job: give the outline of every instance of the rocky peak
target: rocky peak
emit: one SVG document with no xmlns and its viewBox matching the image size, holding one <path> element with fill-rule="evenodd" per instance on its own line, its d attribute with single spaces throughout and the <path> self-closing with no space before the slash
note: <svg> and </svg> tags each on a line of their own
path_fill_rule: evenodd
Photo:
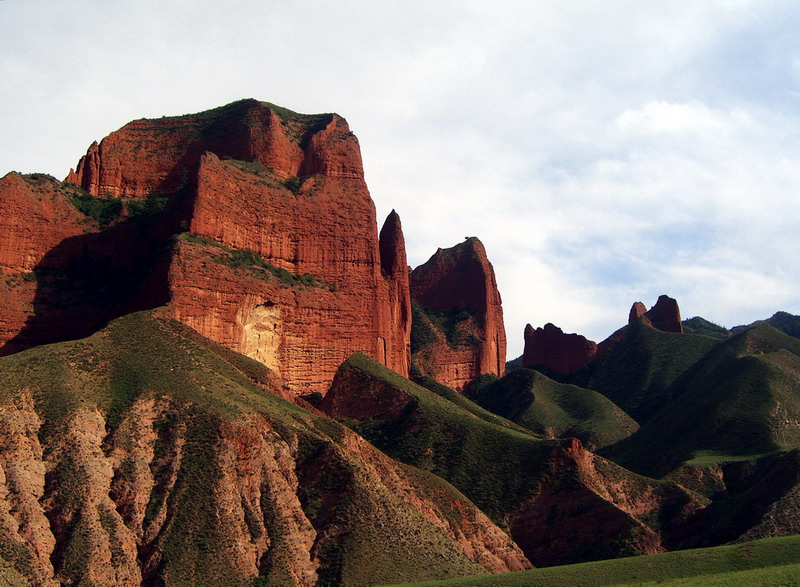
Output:
<svg viewBox="0 0 800 587">
<path fill-rule="evenodd" d="M 459 390 L 482 374 L 503 375 L 505 364 L 506 340 L 502 311 L 502 302 L 497 286 L 494 271 L 481 241 L 473 236 L 453 247 L 439 250 L 425 263 L 413 270 L 410 275 L 411 297 L 423 310 L 437 312 L 437 321 L 448 324 L 447 328 L 458 332 L 459 336 L 441 335 L 424 351 L 427 374 Z"/>
<path fill-rule="evenodd" d="M 385 221 L 379 236 L 380 262 L 382 273 L 389 287 L 390 328 L 393 333 L 394 342 L 392 348 L 396 356 L 387 358 L 386 363 L 394 365 L 394 369 L 404 375 L 409 374 L 411 353 L 410 347 L 411 317 L 411 305 L 409 276 L 405 244 L 400 217 L 393 209 Z"/>
<path fill-rule="evenodd" d="M 260 101 L 248 99 L 200 113 L 181 116 L 135 120 L 109 135 L 99 143 L 94 142 L 67 179 L 94 195 L 143 198 L 152 193 L 173 193 L 184 189 L 191 183 L 203 154 L 208 151 L 220 157 L 255 163 L 270 169 L 275 176 L 285 179 L 318 174 L 340 177 L 363 178 L 363 171 L 358 143 L 343 118 L 333 114 L 303 115 Z"/>
<path fill-rule="evenodd" d="M 628 323 L 630 324 L 636 321 L 647 312 L 646 306 L 641 302 L 638 301 L 633 304 L 629 313 L 629 318 Z"/>
<path fill-rule="evenodd" d="M 654 306 L 644 313 L 645 306 L 640 302 L 634 303 L 629 316 L 629 323 L 632 323 L 642 318 L 656 329 L 666 332 L 683 333 L 683 325 L 681 319 L 680 310 L 676 300 L 666 295 L 661 295 Z"/>
<path fill-rule="evenodd" d="M 522 366 L 526 368 L 543 367 L 560 374 L 568 374 L 578 371 L 597 355 L 597 344 L 581 335 L 564 333 L 562 329 L 548 322 L 543 328 L 533 328 L 530 324 L 526 325 L 524 333 L 525 343 L 522 361 Z"/>
</svg>

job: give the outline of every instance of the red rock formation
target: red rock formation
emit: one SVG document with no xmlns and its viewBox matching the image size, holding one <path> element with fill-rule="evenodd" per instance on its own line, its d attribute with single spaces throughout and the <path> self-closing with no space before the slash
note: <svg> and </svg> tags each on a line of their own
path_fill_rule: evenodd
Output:
<svg viewBox="0 0 800 587">
<path fill-rule="evenodd" d="M 396 355 L 390 358 L 389 362 L 400 367 L 397 371 L 408 373 L 410 369 L 410 359 L 411 303 L 410 296 L 409 273 L 407 262 L 405 243 L 399 216 L 393 209 L 385 221 L 380 233 L 379 239 L 381 270 L 389 285 L 390 315 L 391 332 L 397 341 L 391 348 Z"/>
<path fill-rule="evenodd" d="M 683 327 L 679 307 L 676 300 L 666 295 L 660 295 L 656 304 L 643 316 L 657 329 L 666 332 L 683 333 Z"/>
<path fill-rule="evenodd" d="M 469 383 L 484 374 L 503 375 L 505 366 L 506 340 L 502 312 L 502 304 L 493 269 L 482 244 L 477 238 L 472 237 L 449 249 L 439 249 L 429 261 L 413 270 L 410 276 L 411 298 L 421 307 L 442 314 L 454 336 L 448 336 L 440 331 L 434 334 L 436 339 L 420 351 L 419 364 L 423 372 L 460 391 Z M 460 312 L 467 312 L 462 316 L 456 316 Z M 435 326 L 429 322 L 428 328 Z"/>
<path fill-rule="evenodd" d="M 679 307 L 676 300 L 666 295 L 661 295 L 654 306 L 649 311 L 645 311 L 645 306 L 640 302 L 635 302 L 632 307 L 629 316 L 629 324 L 641 319 L 655 328 L 665 332 L 683 333 L 683 327 Z"/>
<path fill-rule="evenodd" d="M 303 116 L 254 100 L 242 100 L 225 106 L 196 114 L 158 119 L 142 119 L 131 122 L 101 141 L 92 145 L 67 180 L 96 195 L 124 196 L 142 198 L 154 193 L 172 193 L 190 184 L 197 170 L 201 157 L 207 150 L 223 157 L 259 163 L 274 170 L 275 175 L 283 179 L 303 174 L 326 173 L 356 177 L 363 177 L 357 143 L 353 138 L 350 145 L 330 148 L 331 141 L 335 144 L 346 123 L 336 115 Z M 310 136 L 321 127 L 321 136 Z M 308 143 L 305 150 L 300 143 Z"/>
<path fill-rule="evenodd" d="M 635 322 L 637 320 L 647 312 L 646 306 L 641 302 L 638 301 L 633 304 L 629 313 L 628 324 Z"/>
<path fill-rule="evenodd" d="M 297 276 L 311 275 L 320 285 L 315 287 L 250 276 L 247 271 L 232 271 L 213 258 L 227 255 L 215 247 L 179 247 L 170 270 L 171 307 L 175 317 L 211 339 L 261 361 L 279 373 L 297 393 L 326 390 L 340 362 L 359 349 L 403 375 L 408 375 L 407 332 L 396 330 L 393 313 L 401 314 L 400 308 L 391 302 L 391 287 L 398 279 L 382 277 L 373 204 L 361 178 L 312 176 L 293 194 L 269 170 L 253 171 L 245 165 L 223 160 L 208 152 L 201 160 L 190 232 L 231 249 L 250 249 L 273 266 Z"/>
<path fill-rule="evenodd" d="M 121 312 L 164 304 L 171 297 L 171 314 L 211 339 L 261 361 L 280 373 L 296 393 L 326 390 L 340 361 L 360 350 L 405 376 L 409 371 L 409 301 L 402 230 L 395 214 L 387 223 L 383 259 L 379 245 L 375 209 L 364 181 L 358 142 L 338 115 L 301 115 L 254 100 L 245 100 L 209 111 L 185 116 L 132 122 L 91 147 L 67 179 L 93 194 L 124 198 L 126 202 L 159 194 L 169 195 L 167 206 L 154 228 L 136 229 L 139 224 L 126 216 L 93 238 L 68 243 L 56 228 L 41 251 L 31 257 L 26 267 L 40 258 L 54 259 L 63 253 L 67 266 L 78 257 L 107 258 L 136 277 L 119 282 L 102 311 L 86 322 L 84 329 L 61 332 L 54 340 L 87 335 Z M 73 308 L 63 319 L 51 312 L 47 303 L 37 303 L 37 333 L 52 325 L 81 323 Z M 152 255 L 165 249 L 170 235 L 186 229 L 207 243 L 202 247 L 180 242 L 158 261 Z M 19 335 L 20 317 L 12 317 L 6 338 Z M 96 263 L 85 270 L 102 280 L 104 273 Z M 26 345 L 51 342 L 26 334 Z M 47 288 L 31 288 L 40 302 Z"/>
<path fill-rule="evenodd" d="M 56 248 L 58 244 L 66 239 L 80 235 L 91 228 L 84 223 L 85 218 L 76 210 L 62 191 L 58 182 L 48 176 L 24 176 L 13 172 L 0 179 L 0 354 L 8 354 L 26 347 L 17 343 L 8 344 L 25 326 L 34 313 L 34 304 L 37 294 L 37 274 L 33 271 L 43 262 L 50 269 L 63 267 L 66 261 L 62 251 Z"/>
<path fill-rule="evenodd" d="M 539 367 L 545 367 L 559 374 L 568 374 L 578 371 L 594 358 L 597 352 L 597 344 L 578 334 L 565 334 L 562 330 L 551 323 L 547 323 L 543 328 L 538 328 L 534 330 L 530 324 L 526 325 L 524 335 L 525 343 L 522 361 L 522 366 L 526 368 Z"/>
</svg>

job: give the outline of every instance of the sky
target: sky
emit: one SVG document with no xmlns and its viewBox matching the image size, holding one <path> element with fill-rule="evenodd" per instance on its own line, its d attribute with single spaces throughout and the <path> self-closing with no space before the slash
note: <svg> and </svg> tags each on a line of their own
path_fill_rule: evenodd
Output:
<svg viewBox="0 0 800 587">
<path fill-rule="evenodd" d="M 377 208 L 379 226 L 393 208 L 402 219 L 411 266 L 422 264 L 439 248 L 451 247 L 470 235 L 480 237 L 495 268 L 503 303 L 510 359 L 522 353 L 524 326 L 551 323 L 599 342 L 625 323 L 633 301 L 652 306 L 661 293 L 677 298 L 684 318 L 698 315 L 727 327 L 769 317 L 778 309 L 800 314 L 800 197 L 800 9 L 795 0 L 527 0 L 523 1 L 367 0 L 214 0 L 0 0 L 0 171 L 45 172 L 63 179 L 89 145 L 133 119 L 198 112 L 243 98 L 259 98 L 303 113 L 336 112 L 345 117 L 360 141 L 367 182 Z"/>
</svg>

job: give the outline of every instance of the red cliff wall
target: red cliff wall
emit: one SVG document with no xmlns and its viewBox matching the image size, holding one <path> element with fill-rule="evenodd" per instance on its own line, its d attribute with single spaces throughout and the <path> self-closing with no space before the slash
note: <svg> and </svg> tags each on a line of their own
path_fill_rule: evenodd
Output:
<svg viewBox="0 0 800 587">
<path fill-rule="evenodd" d="M 597 352 L 597 344 L 578 334 L 567 334 L 550 322 L 542 328 L 533 329 L 530 324 L 526 325 L 524 336 L 525 343 L 522 361 L 522 366 L 526 368 L 537 367 L 545 367 L 559 374 L 568 374 L 578 371 L 594 358 Z"/>
<path fill-rule="evenodd" d="M 350 354 L 360 350 L 405 376 L 410 366 L 408 278 L 398 267 L 405 264 L 404 242 L 397 215 L 388 220 L 383 256 L 379 244 L 375 209 L 364 180 L 358 142 L 345 121 L 335 114 L 302 115 L 255 100 L 245 100 L 198 114 L 132 122 L 91 147 L 66 180 L 97 196 L 142 200 L 156 194 L 170 197 L 156 223 L 144 225 L 125 214 L 104 230 L 78 213 L 66 199 L 54 209 L 51 196 L 31 195 L 21 179 L 8 175 L 0 210 L 12 226 L 0 236 L 6 271 L 38 271 L 62 257 L 61 270 L 81 259 L 77 279 L 57 275 L 44 286 L 23 282 L 5 297 L 9 309 L 0 308 L 0 343 L 35 325 L 37 334 L 59 332 L 55 339 L 83 337 L 120 313 L 164 304 L 169 299 L 172 314 L 210 338 L 260 360 L 280 373 L 294 393 L 326 390 L 338 365 Z M 48 301 L 50 286 L 73 288 L 62 301 L 70 308 L 64 315 Z M 187 230 L 199 238 L 168 246 L 170 235 Z M 26 346 L 49 342 L 27 333 Z M 93 234 L 74 237 L 86 222 Z M 90 316 L 86 299 L 103 310 Z M 245 268 L 241 259 L 259 260 Z"/>
<path fill-rule="evenodd" d="M 506 352 L 506 338 L 503 320 L 502 304 L 493 269 L 482 244 L 477 238 L 472 237 L 451 248 L 438 250 L 429 261 L 413 270 L 410 276 L 411 297 L 418 305 L 431 310 L 448 313 L 466 310 L 472 317 L 457 324 L 462 336 L 466 336 L 471 343 L 448 345 L 442 336 L 422 350 L 420 365 L 427 374 L 452 387 L 460 390 L 482 374 L 504 375 Z"/>
</svg>

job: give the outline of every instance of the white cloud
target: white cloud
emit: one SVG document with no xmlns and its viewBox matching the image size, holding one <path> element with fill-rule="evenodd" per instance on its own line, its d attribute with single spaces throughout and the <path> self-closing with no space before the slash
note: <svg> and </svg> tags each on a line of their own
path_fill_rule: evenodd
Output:
<svg viewBox="0 0 800 587">
<path fill-rule="evenodd" d="M 453 246 L 469 234 L 481 237 L 496 267 L 507 318 L 511 357 L 521 353 L 523 324 L 551 322 L 599 341 L 624 322 L 633 300 L 652 304 L 661 292 L 677 297 L 686 315 L 700 314 L 727 325 L 762 318 L 776 310 L 799 311 L 800 265 L 792 253 L 800 244 L 793 224 L 800 214 L 800 118 L 797 109 L 800 12 L 790 0 L 731 0 L 642 2 L 635 0 L 488 3 L 475 1 L 386 2 L 301 0 L 290 3 L 124 0 L 111 3 L 11 0 L 0 3 L 0 137 L 0 173 L 13 169 L 65 175 L 89 144 L 133 118 L 198 111 L 245 97 L 257 97 L 303 112 L 337 111 L 346 117 L 361 141 L 367 178 L 381 221 L 392 207 L 402 215 L 411 263 L 421 264 L 439 247 Z"/>
</svg>

